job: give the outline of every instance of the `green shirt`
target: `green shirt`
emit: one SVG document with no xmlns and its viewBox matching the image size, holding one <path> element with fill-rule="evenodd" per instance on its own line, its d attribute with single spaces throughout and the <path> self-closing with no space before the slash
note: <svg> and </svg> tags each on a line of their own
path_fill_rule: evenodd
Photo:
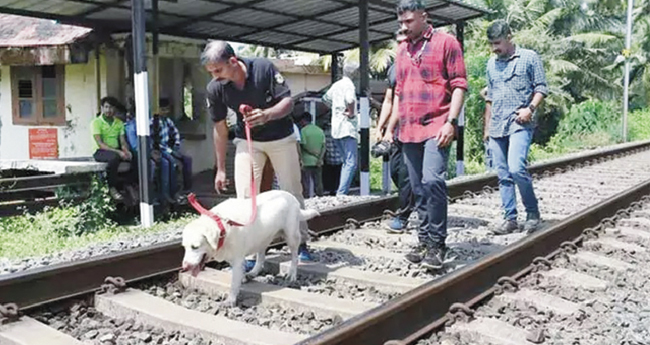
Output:
<svg viewBox="0 0 650 345">
<path fill-rule="evenodd" d="M 305 125 L 301 130 L 301 149 L 303 166 L 310 167 L 323 165 L 323 159 L 325 151 L 325 147 L 326 139 L 323 130 L 314 124 Z"/>
<path fill-rule="evenodd" d="M 106 121 L 103 115 L 100 115 L 91 122 L 91 129 L 93 150 L 95 151 L 100 148 L 94 137 L 96 135 L 100 135 L 102 141 L 109 147 L 119 150 L 121 145 L 119 140 L 120 136 L 125 134 L 125 128 L 124 123 L 119 119 L 113 118 L 112 124 Z"/>
</svg>

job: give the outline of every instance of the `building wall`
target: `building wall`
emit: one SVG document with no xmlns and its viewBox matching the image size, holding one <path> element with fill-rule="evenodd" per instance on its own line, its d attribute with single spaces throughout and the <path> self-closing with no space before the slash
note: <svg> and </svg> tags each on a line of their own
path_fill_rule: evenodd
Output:
<svg viewBox="0 0 650 345">
<path fill-rule="evenodd" d="M 92 156 L 90 130 L 89 126 L 97 111 L 97 99 L 95 71 L 95 60 L 92 56 L 86 64 L 65 65 L 64 88 L 64 93 L 66 109 L 66 126 L 41 126 L 13 125 L 12 116 L 10 66 L 1 66 L 0 95 L 0 159 L 29 159 L 29 139 L 28 132 L 29 128 L 57 128 L 59 157 L 64 158 Z M 104 59 L 100 59 L 101 67 L 105 72 L 106 65 Z"/>
<path fill-rule="evenodd" d="M 89 125 L 98 110 L 98 102 L 100 98 L 109 95 L 124 101 L 134 93 L 127 84 L 126 63 L 116 50 L 101 49 L 99 72 L 100 87 L 98 94 L 95 54 L 91 52 L 88 63 L 65 66 L 65 97 L 67 126 L 58 127 L 59 158 L 90 157 L 93 152 Z M 160 96 L 170 98 L 176 114 L 181 114 L 183 108 L 182 101 L 183 79 L 191 79 L 195 120 L 178 122 L 179 128 L 182 134 L 187 134 L 183 144 L 183 151 L 193 157 L 193 172 L 199 172 L 213 168 L 214 160 L 212 122 L 206 110 L 205 95 L 205 87 L 211 78 L 197 60 L 201 52 L 199 46 L 190 42 L 177 42 L 161 41 L 159 52 L 161 74 L 159 78 Z M 11 117 L 10 66 L 0 66 L 0 159 L 29 159 L 28 129 L 32 126 L 13 126 Z M 320 90 L 331 82 L 329 74 L 314 74 L 282 72 L 294 95 L 302 92 Z M 153 61 L 149 57 L 148 62 L 150 85 L 153 85 Z M 153 88 L 150 86 L 150 99 L 153 99 Z"/>
<path fill-rule="evenodd" d="M 329 85 L 331 81 L 331 78 L 329 74 L 316 74 L 294 73 L 290 73 L 284 72 L 282 74 L 290 88 L 293 96 L 294 95 L 307 91 L 317 91 L 322 89 Z"/>
</svg>

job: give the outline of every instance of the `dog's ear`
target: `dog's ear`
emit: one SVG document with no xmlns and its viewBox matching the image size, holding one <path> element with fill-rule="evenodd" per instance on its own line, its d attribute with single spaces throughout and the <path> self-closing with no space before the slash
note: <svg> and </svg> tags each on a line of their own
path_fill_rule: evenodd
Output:
<svg viewBox="0 0 650 345">
<path fill-rule="evenodd" d="M 210 225 L 205 227 L 205 231 L 204 236 L 205 237 L 208 244 L 212 247 L 213 251 L 216 251 L 218 246 L 220 235 L 221 232 L 217 223 L 212 220 L 210 220 Z M 223 225 L 227 227 L 226 223 Z"/>
</svg>

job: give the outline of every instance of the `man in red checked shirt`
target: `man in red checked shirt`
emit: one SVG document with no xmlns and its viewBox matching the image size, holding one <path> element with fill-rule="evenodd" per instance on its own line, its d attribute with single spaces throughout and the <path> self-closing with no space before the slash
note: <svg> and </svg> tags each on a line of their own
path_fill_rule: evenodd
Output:
<svg viewBox="0 0 650 345">
<path fill-rule="evenodd" d="M 403 144 L 404 161 L 409 174 L 409 178 L 416 202 L 416 209 L 421 222 L 418 234 L 419 243 L 405 258 L 412 263 L 420 263 L 424 267 L 431 269 L 442 269 L 447 249 L 445 243 L 447 232 L 447 189 L 445 180 L 449 153 L 449 146 L 454 139 L 455 129 L 467 86 L 466 73 L 462 50 L 456 38 L 446 33 L 434 30 L 427 22 L 427 14 L 421 0 L 402 0 L 397 8 L 398 20 L 402 31 L 408 38 L 399 45 L 396 57 L 396 70 L 395 105 L 398 116 L 391 117 L 385 140 L 392 141 L 392 133 L 399 119 L 399 139 Z"/>
</svg>

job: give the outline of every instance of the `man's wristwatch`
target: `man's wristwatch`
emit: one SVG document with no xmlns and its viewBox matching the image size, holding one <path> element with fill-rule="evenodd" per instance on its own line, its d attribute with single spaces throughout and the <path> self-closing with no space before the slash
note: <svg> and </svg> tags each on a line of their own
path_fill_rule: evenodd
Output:
<svg viewBox="0 0 650 345">
<path fill-rule="evenodd" d="M 530 103 L 528 107 L 530 110 L 532 114 L 535 111 L 536 107 L 536 106 L 531 103 Z"/>
<path fill-rule="evenodd" d="M 447 123 L 449 123 L 453 125 L 453 126 L 457 126 L 458 124 L 458 119 L 456 118 L 448 118 L 447 121 Z"/>
</svg>

